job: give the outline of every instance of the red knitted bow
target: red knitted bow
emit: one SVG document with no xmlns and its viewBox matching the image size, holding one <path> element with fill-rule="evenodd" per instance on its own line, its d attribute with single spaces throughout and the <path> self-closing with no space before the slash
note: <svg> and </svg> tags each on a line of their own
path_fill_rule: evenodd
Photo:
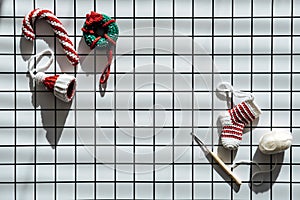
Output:
<svg viewBox="0 0 300 200">
<path fill-rule="evenodd" d="M 92 10 L 90 14 L 86 14 L 86 25 L 89 26 L 93 24 L 94 23 L 100 22 L 103 18 L 104 17 L 100 14 L 93 11 Z"/>
</svg>

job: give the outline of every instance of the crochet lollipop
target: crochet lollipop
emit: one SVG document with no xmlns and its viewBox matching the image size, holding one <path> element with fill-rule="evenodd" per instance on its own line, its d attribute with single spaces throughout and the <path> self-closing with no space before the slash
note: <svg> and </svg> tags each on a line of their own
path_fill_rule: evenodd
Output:
<svg viewBox="0 0 300 200">
<path fill-rule="evenodd" d="M 116 44 L 116 42 L 118 38 L 118 34 L 119 32 L 118 27 L 115 21 L 108 16 L 104 14 L 100 14 L 93 11 L 92 10 L 90 14 L 86 14 L 86 20 L 82 28 L 84 38 L 86 43 L 90 48 L 90 49 L 94 49 L 95 47 L 104 48 L 107 50 L 107 58 L 108 60 L 106 66 L 103 71 L 100 78 L 100 84 L 105 84 L 108 79 L 110 72 L 110 67 L 112 62 L 113 54 L 113 48 Z"/>
<path fill-rule="evenodd" d="M 65 102 L 70 102 L 72 99 L 74 95 L 76 86 L 76 81 L 75 77 L 66 74 L 58 75 L 53 75 L 51 76 L 44 73 L 50 66 L 53 62 L 54 58 L 53 52 L 49 49 L 50 50 L 45 50 L 35 56 L 31 57 L 28 61 L 28 70 L 32 79 L 36 81 L 37 83 L 42 84 L 50 91 L 52 91 L 57 98 Z M 45 66 L 34 69 L 34 58 L 37 58 L 36 62 L 38 63 L 44 54 L 49 54 L 51 55 L 49 60 L 48 61 L 45 65 Z"/>
<path fill-rule="evenodd" d="M 221 83 L 217 89 L 220 92 L 232 92 L 235 97 L 242 98 L 246 98 L 246 100 L 240 103 L 229 110 L 220 115 L 220 121 L 222 125 L 221 142 L 224 147 L 228 149 L 235 150 L 238 148 L 242 140 L 242 136 L 245 125 L 249 124 L 251 122 L 258 117 L 261 113 L 260 109 L 254 101 L 254 96 L 250 93 L 246 93 L 239 91 L 234 91 L 232 86 L 228 83 Z"/>
<path fill-rule="evenodd" d="M 39 9 L 35 9 L 30 12 L 24 17 L 23 22 L 22 31 L 26 39 L 33 41 L 35 39 L 35 35 L 34 31 L 33 26 L 36 20 L 44 18 L 51 26 L 58 39 L 67 55 L 67 57 L 71 64 L 75 66 L 79 63 L 79 58 L 78 54 L 74 48 L 72 43 L 66 31 L 61 22 L 51 11 L 45 9 L 41 9 L 37 8 Z"/>
</svg>

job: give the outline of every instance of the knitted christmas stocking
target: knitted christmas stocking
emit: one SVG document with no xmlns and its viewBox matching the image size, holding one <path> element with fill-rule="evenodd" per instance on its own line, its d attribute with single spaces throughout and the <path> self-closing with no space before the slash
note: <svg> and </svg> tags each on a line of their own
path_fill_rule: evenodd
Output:
<svg viewBox="0 0 300 200">
<path fill-rule="evenodd" d="M 227 83 L 223 85 L 228 88 L 230 92 L 231 92 L 237 97 L 244 97 L 248 96 L 248 99 L 237 105 L 236 106 L 220 115 L 220 121 L 222 125 L 221 142 L 224 147 L 231 150 L 234 150 L 238 148 L 242 140 L 242 136 L 244 127 L 258 117 L 261 113 L 260 108 L 255 104 L 254 99 L 254 95 L 245 93 L 238 91 L 234 91 L 230 84 L 230 88 Z"/>
</svg>

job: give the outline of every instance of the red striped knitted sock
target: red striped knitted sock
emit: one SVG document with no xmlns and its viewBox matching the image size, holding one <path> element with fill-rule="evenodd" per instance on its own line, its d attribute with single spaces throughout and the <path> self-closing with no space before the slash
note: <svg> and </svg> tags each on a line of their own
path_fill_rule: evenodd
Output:
<svg viewBox="0 0 300 200">
<path fill-rule="evenodd" d="M 261 113 L 261 112 L 258 106 L 254 103 L 253 99 L 249 99 L 237 105 L 233 108 L 224 113 L 220 118 L 223 127 L 221 135 L 221 141 L 224 147 L 233 150 L 238 148 L 241 142 L 244 126 L 251 122 L 258 117 Z"/>
</svg>

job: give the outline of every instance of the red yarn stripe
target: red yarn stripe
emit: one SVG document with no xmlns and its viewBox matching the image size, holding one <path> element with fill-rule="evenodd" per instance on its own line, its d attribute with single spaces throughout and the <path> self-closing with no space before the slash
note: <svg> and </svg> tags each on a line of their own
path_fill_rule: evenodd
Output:
<svg viewBox="0 0 300 200">
<path fill-rule="evenodd" d="M 244 115 L 248 115 L 247 116 L 249 119 L 249 121 L 253 121 L 255 119 L 251 117 L 254 115 L 250 115 L 252 114 L 248 112 L 247 109 L 247 107 L 250 112 L 251 112 L 246 104 L 243 102 L 242 104 L 241 102 L 241 107 L 243 107 L 243 109 L 246 114 Z"/>
<path fill-rule="evenodd" d="M 67 36 L 68 36 L 68 35 L 65 29 L 61 27 L 52 25 L 52 28 L 55 29 L 55 30 L 63 33 Z M 70 41 L 70 40 L 68 37 L 67 39 Z M 61 35 L 60 37 L 62 37 Z M 65 38 L 66 38 L 66 37 L 65 36 Z"/>
<path fill-rule="evenodd" d="M 108 63 L 110 66 L 112 61 L 113 55 L 112 49 L 111 48 L 108 52 Z"/>
<path fill-rule="evenodd" d="M 247 120 L 241 112 L 238 106 L 240 105 L 236 105 L 234 108 L 234 110 L 236 114 L 236 115 L 242 122 L 242 123 L 246 124 L 249 122 Z"/>
<path fill-rule="evenodd" d="M 221 135 L 222 138 L 233 138 L 238 140 L 242 140 L 243 139 L 234 135 Z"/>
<path fill-rule="evenodd" d="M 233 134 L 237 136 L 242 136 L 242 131 L 237 131 L 233 129 L 225 129 L 221 132 L 226 133 Z"/>
<path fill-rule="evenodd" d="M 100 79 L 100 84 L 102 84 L 106 83 L 110 74 L 110 65 L 107 65 L 103 72 L 102 73 Z"/>
<path fill-rule="evenodd" d="M 23 25 L 24 29 L 30 30 L 29 31 L 29 32 L 33 32 L 32 28 L 31 27 L 27 25 L 25 18 L 23 20 Z M 24 33 L 25 33 L 25 32 L 24 31 Z"/>
<path fill-rule="evenodd" d="M 245 124 L 248 124 L 248 120 L 244 117 L 241 111 L 238 106 L 240 106 L 238 105 L 236 106 L 234 107 L 236 108 L 234 108 L 237 115 L 240 120 L 243 120 L 241 121 Z"/>
<path fill-rule="evenodd" d="M 41 9 L 37 8 L 33 10 L 29 13 L 28 18 L 29 19 L 31 19 L 34 13 L 38 10 L 39 10 Z"/>
<path fill-rule="evenodd" d="M 113 52 L 111 48 L 108 52 L 108 61 L 106 67 L 102 73 L 100 79 L 100 84 L 102 84 L 106 83 L 109 77 L 110 73 L 110 68 L 113 56 Z"/>
<path fill-rule="evenodd" d="M 236 124 L 241 127 L 244 126 L 244 123 L 239 120 L 236 115 L 233 109 L 229 110 L 229 111 L 231 118 L 232 123 Z"/>
<path fill-rule="evenodd" d="M 46 16 L 46 17 L 48 20 L 56 22 L 58 24 L 62 25 L 62 22 L 55 17 L 56 16 L 52 14 L 54 13 L 50 13 L 54 16 L 49 15 L 51 16 Z"/>
<path fill-rule="evenodd" d="M 23 20 L 23 27 L 29 31 L 32 32 L 33 32 L 35 31 L 31 28 L 33 27 L 28 26 L 25 19 L 27 17 L 25 16 Z M 34 13 L 38 10 L 40 9 L 35 9 L 28 14 L 28 19 L 30 22 L 31 25 L 32 23 L 32 21 L 31 21 L 33 13 Z M 33 38 L 30 34 L 29 36 L 24 30 L 23 32 L 26 36 L 31 38 L 34 39 L 34 36 Z"/>
<path fill-rule="evenodd" d="M 116 44 L 116 42 L 106 34 L 104 34 L 104 37 L 111 43 L 115 46 Z"/>
<path fill-rule="evenodd" d="M 241 112 L 241 113 L 244 117 L 245 118 L 246 118 L 248 123 L 253 120 L 250 118 L 248 113 L 243 106 L 243 104 L 239 104 L 238 107 Z"/>
<path fill-rule="evenodd" d="M 229 111 L 231 118 L 231 120 L 235 122 L 238 122 L 238 120 L 233 111 L 233 109 L 229 110 Z"/>
<path fill-rule="evenodd" d="M 222 134 L 225 133 L 232 133 L 237 135 L 242 136 L 243 131 L 239 130 L 232 129 L 232 127 L 230 128 L 223 128 L 222 130 Z"/>
<path fill-rule="evenodd" d="M 67 55 L 67 58 L 72 62 L 70 63 L 74 63 L 78 62 L 76 59 L 69 55 Z"/>
<path fill-rule="evenodd" d="M 46 77 L 44 81 L 43 80 L 43 84 L 47 87 L 48 90 L 53 91 L 54 89 L 54 85 L 56 81 L 59 76 L 60 75 L 53 75 L 55 76 L 50 76 Z"/>
<path fill-rule="evenodd" d="M 101 36 L 98 36 L 92 43 L 90 47 L 90 49 L 94 49 L 96 45 L 96 44 L 101 38 Z"/>
<path fill-rule="evenodd" d="M 32 40 L 34 40 L 34 37 L 31 35 L 30 35 L 24 31 L 23 32 L 24 35 Z"/>
<path fill-rule="evenodd" d="M 232 136 L 230 135 L 241 138 L 242 140 L 242 134 L 238 134 L 232 131 L 228 130 L 229 131 L 224 131 L 223 130 L 222 135 Z"/>
<path fill-rule="evenodd" d="M 93 34 L 95 34 L 93 30 L 88 30 L 83 27 L 82 26 L 81 30 L 86 33 Z"/>
<path fill-rule="evenodd" d="M 243 116 L 237 106 L 235 106 L 234 109 L 233 109 L 236 115 L 239 120 L 239 122 L 244 123 L 242 124 L 247 124 L 248 122 L 247 121 Z"/>
<path fill-rule="evenodd" d="M 72 41 L 68 38 L 63 36 L 59 36 L 59 35 L 57 35 L 58 39 L 65 42 L 71 44 L 73 46 L 73 44 Z M 61 43 L 61 45 L 64 45 Z M 70 47 L 69 48 L 70 48 Z M 73 49 L 73 48 L 72 48 Z M 74 51 L 74 50 L 73 51 Z"/>
<path fill-rule="evenodd" d="M 53 15 L 55 15 L 49 10 L 42 9 L 44 10 L 39 10 L 41 11 L 37 13 L 36 17 L 38 18 L 42 17 L 40 16 L 43 15 L 45 13 L 49 13 Z M 48 18 L 47 16 L 46 18 Z"/>
<path fill-rule="evenodd" d="M 32 17 L 35 12 L 41 9 L 38 8 L 36 9 L 35 9 L 29 13 L 28 18 L 28 19 L 31 23 L 32 25 Z M 33 32 L 34 32 L 32 28 L 31 30 Z"/>
<path fill-rule="evenodd" d="M 255 118 L 255 117 L 248 107 L 246 103 L 244 102 L 243 101 L 244 105 L 245 109 L 246 109 L 247 113 L 249 113 L 253 121 Z"/>
<path fill-rule="evenodd" d="M 242 132 L 244 127 L 245 126 L 238 128 L 234 126 L 224 126 L 223 129 L 227 129 L 234 130 L 240 132 Z"/>
<path fill-rule="evenodd" d="M 116 20 L 112 19 L 108 21 L 101 26 L 104 28 L 110 24 L 116 22 L 114 21 Z"/>
</svg>

